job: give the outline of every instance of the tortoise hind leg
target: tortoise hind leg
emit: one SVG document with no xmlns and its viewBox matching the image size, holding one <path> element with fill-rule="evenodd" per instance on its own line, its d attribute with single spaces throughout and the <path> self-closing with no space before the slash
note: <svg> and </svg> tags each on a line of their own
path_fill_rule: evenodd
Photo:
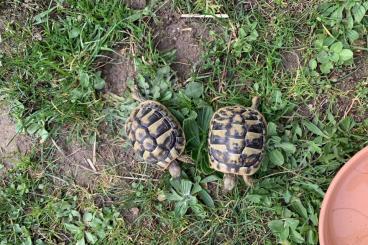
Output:
<svg viewBox="0 0 368 245">
<path fill-rule="evenodd" d="M 187 163 L 194 164 L 194 161 L 190 155 L 181 155 L 176 159 L 182 162 Z"/>
<path fill-rule="evenodd" d="M 170 165 L 169 167 L 169 171 L 171 175 L 174 179 L 177 178 L 179 178 L 181 175 L 181 168 L 178 162 L 179 161 L 174 160 Z"/>
<path fill-rule="evenodd" d="M 253 187 L 253 179 L 248 175 L 242 175 L 244 181 L 247 186 Z"/>
<path fill-rule="evenodd" d="M 227 174 L 229 173 L 225 174 L 224 175 L 223 179 L 224 183 L 224 191 L 225 193 L 229 192 L 234 188 L 236 183 L 236 179 L 234 174 Z"/>
<path fill-rule="evenodd" d="M 142 102 L 146 100 L 140 93 L 139 90 L 138 86 L 134 85 L 133 89 L 132 90 L 132 98 L 137 101 Z"/>
</svg>

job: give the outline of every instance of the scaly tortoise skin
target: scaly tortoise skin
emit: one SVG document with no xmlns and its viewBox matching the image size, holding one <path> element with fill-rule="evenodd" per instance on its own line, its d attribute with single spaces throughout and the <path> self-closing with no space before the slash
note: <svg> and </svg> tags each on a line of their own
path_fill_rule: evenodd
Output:
<svg viewBox="0 0 368 245">
<path fill-rule="evenodd" d="M 252 107 L 247 108 L 239 105 L 221 108 L 214 113 L 210 123 L 210 130 L 208 139 L 209 151 L 209 157 L 212 169 L 225 173 L 224 177 L 225 191 L 230 191 L 235 185 L 235 175 L 239 175 L 243 176 L 245 182 L 251 186 L 251 180 L 249 176 L 253 175 L 260 167 L 264 152 L 266 140 L 266 132 L 267 124 L 262 114 L 256 109 L 259 99 L 255 96 Z"/>
<path fill-rule="evenodd" d="M 173 177 L 179 177 L 181 172 L 180 166 L 176 160 L 180 160 L 184 162 L 192 162 L 190 157 L 183 155 L 186 143 L 185 135 L 182 128 L 177 120 L 165 106 L 156 101 L 148 100 L 143 99 L 136 91 L 134 98 L 141 102 L 131 113 L 125 125 L 125 130 L 128 137 L 131 142 L 136 153 L 146 162 L 150 164 L 156 164 L 164 169 L 168 168 Z"/>
</svg>

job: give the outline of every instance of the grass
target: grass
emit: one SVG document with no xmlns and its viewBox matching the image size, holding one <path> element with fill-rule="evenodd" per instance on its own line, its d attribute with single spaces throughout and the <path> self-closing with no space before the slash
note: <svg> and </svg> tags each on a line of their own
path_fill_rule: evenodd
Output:
<svg viewBox="0 0 368 245">
<path fill-rule="evenodd" d="M 366 15 L 359 23 L 355 13 L 353 28 L 339 27 L 345 19 L 334 25 L 326 20 L 319 1 L 292 2 L 276 1 L 270 4 L 260 0 L 252 6 L 224 1 L 173 1 L 172 6 L 178 13 L 227 13 L 230 20 L 214 20 L 219 29 L 213 33 L 213 41 L 204 43 L 203 62 L 190 78 L 186 86 L 174 83 L 176 76 L 170 65 L 173 61 L 173 55 L 159 53 L 155 48 L 154 33 L 151 27 L 160 4 L 153 2 L 143 10 L 131 10 L 119 1 L 69 1 L 53 1 L 48 5 L 39 5 L 39 11 L 31 12 L 24 24 L 8 24 L 2 35 L 2 42 L 19 48 L 12 51 L 1 50 L 0 95 L 10 106 L 19 132 L 26 132 L 41 141 L 32 155 L 26 157 L 0 181 L 0 244 L 53 244 L 60 242 L 75 244 L 147 244 L 214 244 L 318 244 L 318 216 L 323 196 L 331 180 L 341 166 L 368 141 L 367 108 L 367 75 L 356 76 L 352 93 L 344 91 L 338 85 L 349 81 L 333 82 L 332 74 L 348 74 L 367 60 L 366 25 L 368 20 Z M 260 109 L 268 121 L 268 136 L 266 157 L 255 177 L 256 183 L 252 189 L 239 182 L 233 193 L 225 195 L 221 193 L 221 180 L 208 185 L 214 205 L 211 209 L 197 192 L 183 196 L 198 198 L 199 211 L 195 212 L 192 206 L 184 215 L 178 215 L 178 202 L 169 200 L 174 187 L 166 173 L 159 181 L 131 181 L 129 189 L 115 183 L 106 188 L 106 182 L 93 191 L 74 185 L 58 185 L 52 177 L 55 166 L 50 151 L 55 150 L 50 142 L 65 125 L 73 126 L 72 135 L 86 139 L 99 131 L 99 125 L 104 122 L 112 124 L 120 131 L 129 112 L 133 106 L 128 92 L 120 97 L 106 98 L 94 90 L 104 84 L 94 64 L 104 52 L 111 50 L 117 43 L 132 47 L 137 68 L 137 80 L 145 96 L 156 99 L 167 105 L 183 125 L 188 141 L 187 151 L 196 159 L 196 166 L 183 166 L 191 182 L 210 176 L 221 178 L 221 174 L 212 172 L 208 167 L 206 139 L 209 119 L 213 111 L 223 106 L 237 104 L 250 105 L 251 97 L 257 95 L 263 98 Z M 354 51 L 354 58 L 341 63 L 332 61 L 331 72 L 324 73 L 318 54 L 322 50 L 314 45 L 318 34 L 328 35 L 326 28 L 345 49 Z M 344 116 L 335 111 L 343 94 L 350 100 L 358 97 L 360 105 L 354 104 L 354 113 Z M 283 69 L 284 52 L 298 52 L 301 66 L 293 71 Z M 346 32 L 363 26 L 364 30 L 355 43 L 345 42 L 343 33 L 333 32 L 337 29 Z M 129 220 L 133 206 L 139 208 L 139 215 Z M 17 9 L 21 3 L 8 3 L 7 7 Z M 164 195 L 169 201 L 157 201 L 158 194 Z M 309 67 L 312 59 L 318 60 L 317 67 Z M 32 38 L 36 32 L 41 33 L 42 40 Z M 328 1 L 332 4 L 341 5 L 341 1 Z M 355 45 L 360 45 L 361 52 L 356 51 Z"/>
</svg>

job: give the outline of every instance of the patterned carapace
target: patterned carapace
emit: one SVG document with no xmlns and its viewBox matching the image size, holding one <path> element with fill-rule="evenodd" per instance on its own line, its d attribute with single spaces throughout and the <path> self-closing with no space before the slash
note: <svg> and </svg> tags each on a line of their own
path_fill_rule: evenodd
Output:
<svg viewBox="0 0 368 245">
<path fill-rule="evenodd" d="M 166 107 L 159 103 L 154 101 L 146 100 L 148 101 L 141 102 L 139 106 L 133 110 L 126 123 L 126 133 L 133 145 L 134 149 L 147 163 L 157 164 L 165 169 L 169 164 L 180 156 L 184 150 L 185 144 L 185 139 L 183 131 L 180 125 L 173 115 L 168 111 Z"/>
<path fill-rule="evenodd" d="M 262 114 L 255 109 L 242 107 L 243 106 L 230 106 L 219 109 L 213 116 L 210 124 L 209 143 L 209 152 L 211 167 L 221 172 L 242 175 L 252 175 L 259 168 L 263 154 L 265 145 L 266 123 Z"/>
</svg>

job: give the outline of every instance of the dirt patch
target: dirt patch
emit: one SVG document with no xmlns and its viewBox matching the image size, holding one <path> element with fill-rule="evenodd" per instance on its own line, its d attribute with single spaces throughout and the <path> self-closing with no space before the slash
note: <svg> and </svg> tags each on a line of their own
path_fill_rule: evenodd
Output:
<svg viewBox="0 0 368 245">
<path fill-rule="evenodd" d="M 281 54 L 283 67 L 284 67 L 285 71 L 292 72 L 300 68 L 301 64 L 300 59 L 300 54 L 296 51 L 286 51 Z"/>
<path fill-rule="evenodd" d="M 344 116 L 351 115 L 357 122 L 361 122 L 368 118 L 368 110 L 366 106 L 366 101 L 363 101 L 357 97 L 357 92 L 358 86 L 361 86 L 362 82 L 365 81 L 365 85 L 368 89 L 368 55 L 358 56 L 355 60 L 356 67 L 349 70 L 345 70 L 344 72 L 336 72 L 332 74 L 331 79 L 337 81 L 336 86 L 341 92 L 337 99 L 337 104 L 338 106 L 334 108 L 336 113 L 341 117 L 346 117 Z"/>
<path fill-rule="evenodd" d="M 31 151 L 32 145 L 32 140 L 29 136 L 25 135 L 21 135 L 17 134 L 16 130 L 16 126 L 10 115 L 10 108 L 3 103 L 0 103 L 0 136 L 1 134 L 0 141 L 0 163 L 3 164 L 5 168 L 2 170 L 0 170 L 0 177 L 6 170 L 14 167 L 16 163 L 20 160 L 20 157 L 25 155 Z"/>
<path fill-rule="evenodd" d="M 63 179 L 65 176 L 67 180 L 71 180 L 77 185 L 82 186 L 92 191 L 99 186 L 106 187 L 110 187 L 118 184 L 120 188 L 130 188 L 130 183 L 139 180 L 147 180 L 155 178 L 163 172 L 158 170 L 153 166 L 148 166 L 146 169 L 146 165 L 141 163 L 134 158 L 134 151 L 125 147 L 125 140 L 118 136 L 116 132 L 110 131 L 106 125 L 102 125 L 94 143 L 90 144 L 83 142 L 72 137 L 72 135 L 67 127 L 59 135 L 58 139 L 54 141 L 55 151 L 54 159 L 57 164 L 56 175 Z"/>
<path fill-rule="evenodd" d="M 30 0 L 22 2 L 5 0 L 6 1 L 0 1 L 0 37 L 9 29 L 13 32 L 20 32 L 18 28 L 23 28 L 30 19 L 30 18 L 43 9 L 47 8 L 48 4 L 46 1 Z M 23 48 L 24 48 L 25 44 L 20 45 L 18 42 L 11 37 L 6 38 L 2 37 L 2 41 L 0 43 L 0 54 L 4 53 L 9 56 L 11 53 L 16 52 Z M 42 33 L 38 29 L 34 27 L 30 27 L 31 29 L 32 39 L 38 40 L 42 39 Z"/>
<path fill-rule="evenodd" d="M 127 81 L 134 78 L 136 74 L 134 63 L 132 58 L 129 54 L 129 49 L 125 48 L 119 48 L 114 51 L 116 52 L 105 53 L 103 57 L 98 60 L 97 65 L 98 68 L 101 72 L 102 78 L 106 81 L 105 87 L 103 92 L 110 92 L 115 94 L 121 96 L 127 87 Z"/>
<path fill-rule="evenodd" d="M 196 68 L 201 62 L 202 55 L 204 51 L 201 42 L 209 41 L 210 39 L 209 31 L 206 24 L 197 20 L 185 18 L 181 18 L 180 15 L 172 11 L 166 9 L 158 12 L 158 22 L 153 24 L 154 42 L 157 49 L 161 52 L 167 52 L 175 50 L 175 58 L 171 68 L 177 73 L 178 78 L 182 81 L 184 81 L 190 77 L 193 69 L 195 70 Z"/>
<path fill-rule="evenodd" d="M 126 5 L 130 8 L 138 10 L 140 9 L 144 9 L 146 7 L 147 3 L 147 1 L 145 0 L 126 0 L 124 1 Z"/>
<path fill-rule="evenodd" d="M 329 107 L 331 110 L 338 119 L 348 116 L 352 116 L 356 122 L 361 122 L 368 118 L 368 110 L 366 106 L 366 100 L 359 98 L 357 93 L 358 87 L 364 86 L 368 88 L 368 56 L 364 55 L 356 57 L 355 62 L 356 66 L 351 68 L 346 68 L 343 70 L 336 70 L 332 72 L 329 79 L 334 82 L 334 89 L 338 95 L 330 99 L 327 94 L 325 95 L 321 95 L 304 105 L 298 107 L 297 113 L 302 116 L 312 118 L 317 113 L 325 113 Z"/>
</svg>

